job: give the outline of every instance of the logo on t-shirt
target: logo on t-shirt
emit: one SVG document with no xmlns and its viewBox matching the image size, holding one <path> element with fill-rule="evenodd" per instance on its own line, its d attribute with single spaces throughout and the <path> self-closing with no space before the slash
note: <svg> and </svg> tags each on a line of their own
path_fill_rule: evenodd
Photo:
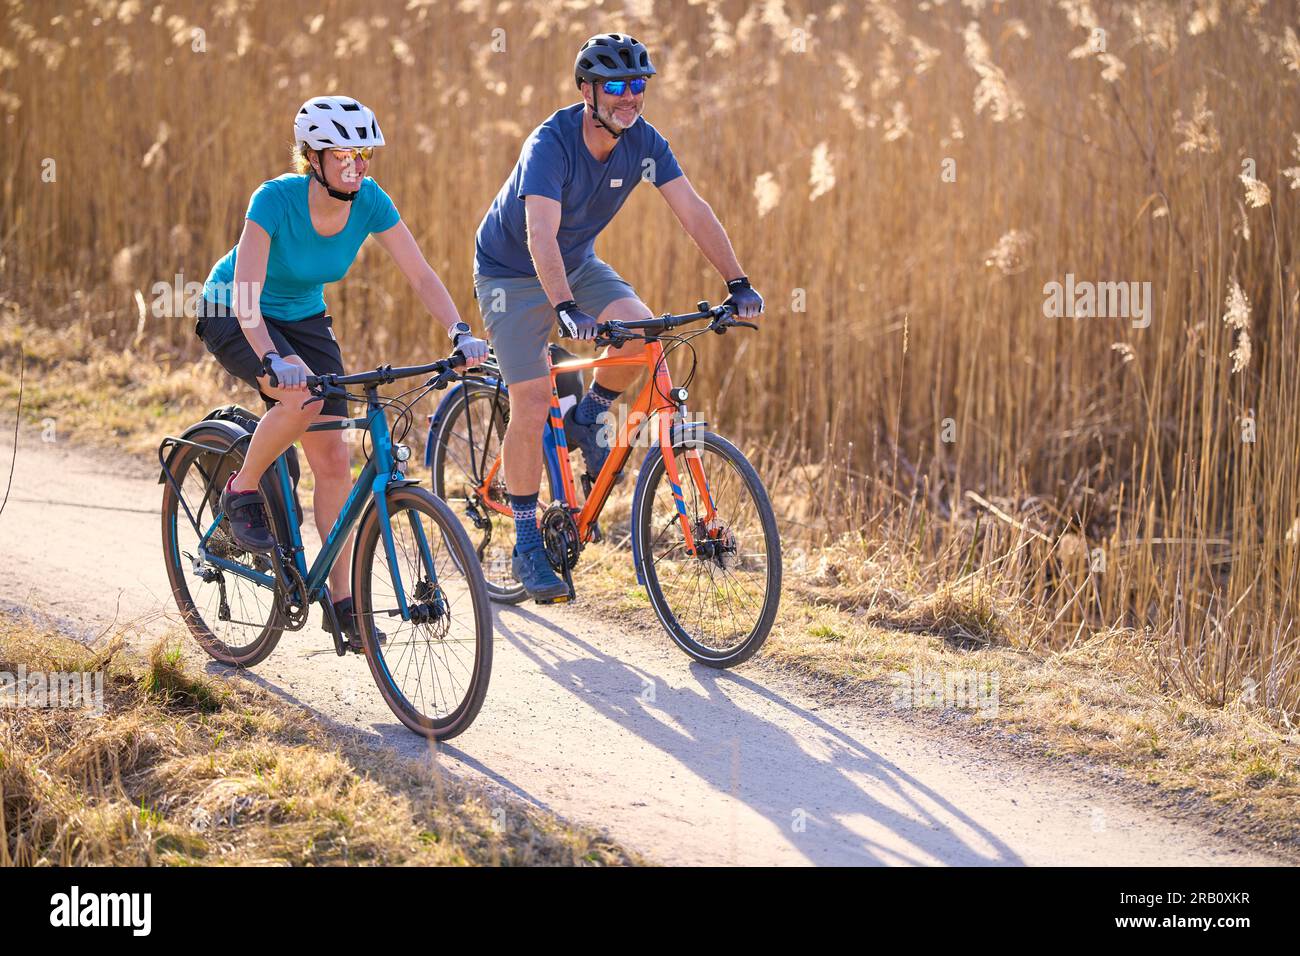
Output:
<svg viewBox="0 0 1300 956">
<path fill-rule="evenodd" d="M 623 178 L 614 178 L 616 179 L 611 179 L 609 184 L 610 188 L 620 188 L 623 184 Z"/>
</svg>

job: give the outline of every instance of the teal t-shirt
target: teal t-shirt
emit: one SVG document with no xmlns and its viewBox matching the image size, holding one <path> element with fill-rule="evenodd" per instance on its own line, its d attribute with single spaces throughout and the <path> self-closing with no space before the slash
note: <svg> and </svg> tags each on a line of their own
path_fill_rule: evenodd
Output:
<svg viewBox="0 0 1300 956">
<path fill-rule="evenodd" d="M 329 237 L 320 236 L 311 222 L 308 203 L 309 175 L 287 174 L 263 183 L 252 195 L 246 217 L 264 228 L 271 237 L 266 276 L 260 299 L 262 315 L 281 321 L 296 321 L 325 312 L 323 285 L 341 280 L 351 266 L 363 241 L 372 233 L 386 231 L 401 220 L 392 200 L 373 179 L 365 178 L 351 207 L 348 220 L 341 232 Z M 237 249 L 236 245 L 213 266 L 203 289 L 204 298 L 230 307 Z"/>
</svg>

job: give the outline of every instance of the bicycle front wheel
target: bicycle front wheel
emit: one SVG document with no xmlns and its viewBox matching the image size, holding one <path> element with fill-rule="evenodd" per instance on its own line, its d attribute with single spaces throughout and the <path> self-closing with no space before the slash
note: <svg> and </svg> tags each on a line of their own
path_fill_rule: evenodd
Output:
<svg viewBox="0 0 1300 956">
<path fill-rule="evenodd" d="M 488 687 L 492 657 L 492 611 L 480 564 L 463 528 L 446 504 L 424 489 L 409 486 L 390 490 L 386 498 L 394 552 L 391 562 L 384 540 L 378 508 L 369 508 L 358 531 L 352 576 L 356 611 L 366 659 L 383 698 L 406 727 L 430 739 L 448 739 L 466 730 L 480 710 Z M 408 612 L 403 619 L 397 585 L 398 581 Z M 386 632 L 383 642 L 376 641 L 376 630 Z"/>
<path fill-rule="evenodd" d="M 688 552 L 673 484 L 666 476 L 666 460 L 657 446 L 648 457 L 633 506 L 633 533 L 638 570 L 655 613 L 672 638 L 687 654 L 706 665 L 722 668 L 742 663 L 758 651 L 769 633 L 779 605 L 782 572 L 779 537 L 771 504 L 755 469 L 732 443 L 710 432 L 697 432 L 689 447 L 682 443 L 673 448 L 679 474 L 681 499 L 696 547 L 694 554 Z"/>
</svg>

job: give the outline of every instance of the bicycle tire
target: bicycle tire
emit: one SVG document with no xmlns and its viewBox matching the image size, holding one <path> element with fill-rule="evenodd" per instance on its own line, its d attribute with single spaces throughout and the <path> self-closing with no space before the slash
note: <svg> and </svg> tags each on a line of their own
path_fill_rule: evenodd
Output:
<svg viewBox="0 0 1300 956">
<path fill-rule="evenodd" d="M 657 560 L 651 526 L 656 492 L 666 473 L 666 464 L 661 447 L 652 448 L 643 468 L 634 497 L 632 526 L 637 567 L 652 608 L 664 628 L 678 645 L 695 660 L 710 667 L 728 668 L 746 661 L 758 651 L 767 638 L 779 607 L 782 573 L 780 542 L 775 516 L 766 491 L 755 469 L 732 443 L 710 432 L 698 432 L 689 441 L 728 463 L 753 502 L 764 543 L 764 589 L 763 602 L 751 628 L 734 647 L 719 649 L 702 643 L 680 619 L 682 611 L 666 594 L 658 571 L 663 558 Z M 716 581 L 711 561 L 684 555 L 683 565 L 701 567 L 709 571 L 710 585 Z M 684 475 L 682 483 L 683 498 L 689 514 L 695 486 L 689 475 Z M 684 468 L 686 446 L 674 444 L 674 451 L 680 468 Z M 665 531 L 672 529 L 676 520 L 674 506 L 666 523 Z M 706 473 L 713 487 L 717 476 Z M 726 569 L 720 559 L 717 566 L 726 575 Z M 753 537 L 752 532 L 746 527 L 746 537 Z M 715 594 L 729 594 L 715 588 Z"/>
<path fill-rule="evenodd" d="M 381 555 L 386 568 L 387 558 L 382 545 L 379 510 L 372 505 L 363 516 L 357 532 L 352 571 L 357 618 L 365 656 L 382 697 L 401 722 L 412 731 L 431 740 L 449 740 L 468 729 L 483 705 L 491 675 L 493 636 L 491 604 L 477 556 L 461 523 L 447 504 L 423 488 L 408 486 L 389 489 L 386 501 L 395 538 L 413 511 L 427 517 L 450 553 L 450 564 L 439 572 L 437 557 L 433 557 L 433 577 L 437 582 L 436 593 L 425 593 L 429 604 L 441 602 L 446 606 L 446 617 L 424 625 L 402 620 L 389 609 L 377 613 L 375 606 L 376 557 Z M 441 629 L 443 639 L 423 644 L 441 647 L 444 661 L 457 654 L 452 645 L 466 643 L 464 638 L 449 638 L 458 600 L 468 597 L 474 620 L 467 630 L 474 645 L 474 661 L 462 698 L 444 715 L 431 715 L 414 702 L 408 678 L 418 650 L 407 653 L 401 649 L 418 645 L 403 641 L 404 625 L 427 628 L 429 637 Z M 420 593 L 421 581 L 408 567 L 403 572 L 403 588 L 408 604 Z M 382 645 L 375 645 L 376 616 L 381 618 L 390 632 Z M 465 593 L 457 594 L 461 586 L 446 581 L 452 567 L 463 574 Z M 424 663 L 415 662 L 422 699 Z M 392 580 L 387 570 L 379 570 L 381 580 Z M 427 561 L 421 556 L 418 563 L 428 573 Z M 433 693 L 442 683 L 435 678 Z M 431 553 L 436 543 L 429 541 Z"/>
<path fill-rule="evenodd" d="M 468 477 L 447 475 L 452 442 L 458 443 L 457 428 L 471 412 L 473 403 L 482 401 L 497 402 L 491 412 L 494 430 L 498 436 L 498 449 L 489 451 L 487 462 L 489 468 L 498 455 L 508 418 L 509 404 L 505 394 L 482 382 L 467 380 L 460 391 L 446 400 L 450 405 L 445 414 L 439 415 L 430 433 L 432 484 L 433 493 L 449 505 L 454 512 L 469 505 L 465 487 Z M 497 603 L 518 605 L 529 597 L 523 585 L 514 579 L 508 558 L 510 549 L 498 544 L 489 555 L 484 552 L 492 539 L 514 544 L 514 518 L 486 508 L 489 513 L 485 516 L 491 524 L 488 531 L 474 527 L 468 517 L 459 519 L 471 541 L 477 544 L 473 551 L 484 566 L 485 583 L 490 598 Z M 502 479 L 499 491 L 504 495 L 504 483 Z"/>
<path fill-rule="evenodd" d="M 234 588 L 248 588 L 249 595 L 265 591 L 270 610 L 257 610 L 266 617 L 253 639 L 243 644 L 233 645 L 218 634 L 218 629 L 231 636 L 234 628 L 213 628 L 220 622 L 220 609 L 216 615 L 202 610 L 191 588 L 191 580 L 200 577 L 191 565 L 188 569 L 182 557 L 187 554 L 182 545 L 182 538 L 195 535 L 174 488 L 165 481 L 161 511 L 164 558 L 173 598 L 190 633 L 209 656 L 228 667 L 249 668 L 261 663 L 274 650 L 283 632 L 284 619 L 273 590 L 230 574 Z M 243 456 L 237 451 L 218 465 L 215 454 L 187 445 L 181 445 L 169 462 L 172 474 L 184 494 L 192 468 L 201 477 L 206 470 L 219 472 L 209 498 L 219 496 L 226 475 L 238 468 Z M 232 445 L 230 433 L 219 427 L 194 429 L 186 433 L 187 440 L 211 447 L 228 448 Z M 261 490 L 276 527 L 283 533 L 283 508 L 277 508 L 279 493 L 274 483 L 272 471 L 261 482 Z M 214 537 L 227 558 L 254 566 L 257 557 L 238 551 L 228 533 L 219 528 Z M 200 519 L 216 505 L 213 501 L 190 501 L 188 494 L 186 501 Z M 225 605 L 228 614 L 232 613 L 223 575 L 216 593 Z M 207 478 L 200 477 L 193 491 L 200 500 Z M 240 601 L 240 615 L 251 618 L 248 601 Z M 257 626 L 256 622 L 237 622 L 242 627 Z M 211 608 L 210 596 L 203 604 Z"/>
</svg>

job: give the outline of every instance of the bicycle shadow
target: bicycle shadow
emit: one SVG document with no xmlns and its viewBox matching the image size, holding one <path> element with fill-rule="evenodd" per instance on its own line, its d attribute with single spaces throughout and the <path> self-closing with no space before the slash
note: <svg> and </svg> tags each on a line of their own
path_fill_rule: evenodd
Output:
<svg viewBox="0 0 1300 956">
<path fill-rule="evenodd" d="M 357 665 L 356 679 L 359 695 L 366 700 L 370 712 L 360 724 L 348 722 L 329 713 L 317 702 L 308 701 L 283 685 L 252 670 L 239 670 L 209 659 L 204 666 L 205 673 L 225 680 L 236 679 L 245 680 L 282 700 L 307 712 L 332 735 L 346 737 L 377 751 L 385 751 L 419 763 L 436 775 L 447 775 L 472 785 L 473 781 L 444 766 L 444 757 L 449 757 L 471 769 L 513 796 L 537 807 L 549 809 L 544 801 L 515 782 L 504 777 L 453 743 L 429 741 L 413 733 L 393 717 L 376 692 L 366 664 L 359 658 L 347 657 Z M 309 654 L 327 661 L 335 656 L 333 650 L 323 649 Z"/>
<path fill-rule="evenodd" d="M 595 715 L 579 719 L 585 729 L 601 716 L 670 758 L 676 766 L 768 821 L 772 838 L 784 840 L 803 861 L 827 865 L 941 864 L 956 865 L 1020 865 L 1024 861 L 1003 841 L 951 802 L 883 758 L 853 735 L 738 672 L 713 669 L 671 654 L 658 674 L 619 658 L 525 607 L 495 607 L 495 633 L 567 695 L 593 709 Z M 330 731 L 426 764 L 433 772 L 466 780 L 459 768 L 444 766 L 447 757 L 528 804 L 564 814 L 520 781 L 457 746 L 455 741 L 435 744 L 415 736 L 386 711 L 368 705 L 362 727 L 338 719 L 279 684 L 248 670 L 237 675 L 312 713 Z M 724 818 L 705 819 L 709 811 L 698 809 L 698 824 L 730 826 L 730 862 L 739 862 L 740 848 L 735 805 Z M 852 821 L 865 819 L 888 830 L 889 841 L 875 840 L 854 829 Z M 356 659 L 359 700 L 374 691 L 364 663 Z M 791 729 L 755 710 L 783 713 L 798 723 Z M 230 677 L 230 669 L 210 661 L 207 670 Z M 585 738 L 580 730 L 571 736 L 579 746 Z M 497 641 L 497 662 L 504 643 Z"/>
<path fill-rule="evenodd" d="M 848 733 L 742 675 L 690 662 L 684 670 L 654 675 L 605 652 L 570 631 L 522 607 L 499 612 L 496 630 L 541 672 L 598 713 L 667 755 L 706 784 L 761 815 L 806 861 L 822 864 L 942 863 L 956 865 L 1016 865 L 1024 862 L 1007 844 L 945 798 L 884 759 Z M 518 633 L 503 617 L 515 615 L 553 634 L 577 654 L 565 657 L 562 647 Z M 752 706 L 784 712 L 809 731 L 806 740 L 736 701 L 737 696 Z M 892 838 L 888 845 L 851 828 L 850 821 L 861 816 L 887 828 Z M 733 862 L 738 851 L 734 808 L 731 822 Z M 636 689 L 665 686 L 651 701 Z M 890 802 L 867 791 L 884 788 Z"/>
</svg>

